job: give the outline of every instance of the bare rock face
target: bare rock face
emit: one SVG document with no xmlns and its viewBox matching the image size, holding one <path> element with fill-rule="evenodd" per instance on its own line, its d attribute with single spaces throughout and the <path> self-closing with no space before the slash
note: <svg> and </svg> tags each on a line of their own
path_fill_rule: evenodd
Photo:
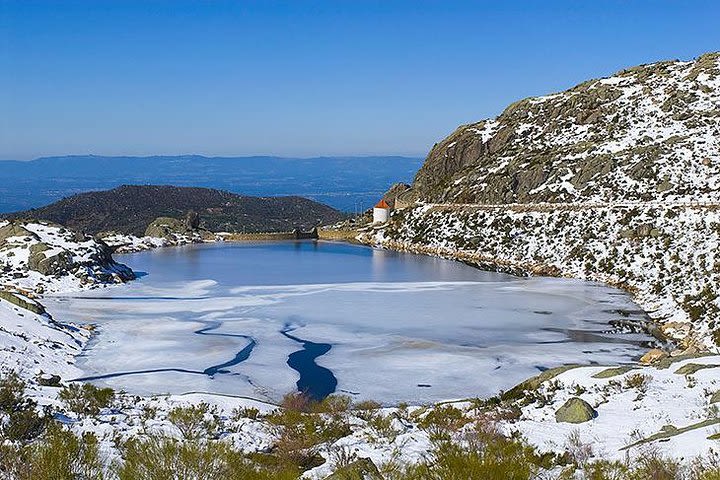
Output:
<svg viewBox="0 0 720 480">
<path fill-rule="evenodd" d="M 720 198 L 714 179 L 720 174 L 720 53 L 709 53 L 689 62 L 671 61 L 633 67 L 606 78 L 588 81 L 563 92 L 522 100 L 510 105 L 496 118 L 461 126 L 449 136 L 433 147 L 409 191 L 401 196 L 408 201 L 497 204 L 514 203 L 595 201 L 643 201 L 659 199 Z"/>
<path fill-rule="evenodd" d="M 403 183 L 394 183 L 383 196 L 382 199 L 386 201 L 392 208 L 398 208 L 397 202 L 402 203 L 402 199 L 403 195 L 410 189 L 410 185 Z"/>
<path fill-rule="evenodd" d="M 186 223 L 178 219 L 167 217 L 159 217 L 149 224 L 145 232 L 145 236 L 161 238 L 171 238 L 176 234 L 184 234 L 187 230 Z"/>
<path fill-rule="evenodd" d="M 23 227 L 20 222 L 9 222 L 0 228 L 0 242 L 5 242 L 9 238 L 16 237 L 23 238 L 27 238 L 38 239 L 37 235 Z"/>
<path fill-rule="evenodd" d="M 651 364 L 656 363 L 665 358 L 668 357 L 668 353 L 662 350 L 658 349 L 652 349 L 646 353 L 641 357 L 640 362 L 646 364 Z"/>
</svg>

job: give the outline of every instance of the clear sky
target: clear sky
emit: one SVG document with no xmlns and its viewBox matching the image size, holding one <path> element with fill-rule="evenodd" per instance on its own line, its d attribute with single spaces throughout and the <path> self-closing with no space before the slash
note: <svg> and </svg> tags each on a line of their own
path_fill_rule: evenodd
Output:
<svg viewBox="0 0 720 480">
<path fill-rule="evenodd" d="M 459 1 L 328 0 L 324 1 L 224 1 L 0 0 L 0 159 L 27 159 L 44 155 L 81 154 L 129 155 L 198 153 L 208 155 L 273 154 L 291 156 L 350 154 L 423 154 L 458 125 L 498 114 L 505 105 L 520 98 L 561 90 L 589 78 L 610 74 L 627 66 L 671 58 L 690 59 L 705 52 L 720 50 L 720 1 L 605 0 Z"/>
</svg>

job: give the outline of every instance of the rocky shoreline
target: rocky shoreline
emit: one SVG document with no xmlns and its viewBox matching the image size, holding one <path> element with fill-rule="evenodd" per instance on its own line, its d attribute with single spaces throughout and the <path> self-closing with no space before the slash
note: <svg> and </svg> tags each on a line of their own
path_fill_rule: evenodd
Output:
<svg viewBox="0 0 720 480">
<path fill-rule="evenodd" d="M 709 226 L 720 221 L 718 210 L 714 205 L 683 206 L 641 205 L 630 206 L 595 206 L 591 208 L 557 208 L 553 210 L 528 205 L 523 208 L 476 206 L 417 206 L 397 211 L 388 224 L 359 232 L 358 240 L 366 244 L 391 249 L 451 258 L 484 268 L 520 275 L 562 276 L 601 282 L 626 290 L 657 324 L 663 335 L 677 343 L 678 348 L 699 351 L 718 349 L 716 323 L 719 314 L 716 288 L 720 283 L 714 246 L 720 242 L 720 231 Z"/>
</svg>

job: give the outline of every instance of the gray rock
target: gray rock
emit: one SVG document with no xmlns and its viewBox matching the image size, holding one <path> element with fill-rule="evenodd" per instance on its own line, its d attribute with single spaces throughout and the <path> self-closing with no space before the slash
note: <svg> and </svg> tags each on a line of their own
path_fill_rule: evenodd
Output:
<svg viewBox="0 0 720 480">
<path fill-rule="evenodd" d="M 28 268 L 44 275 L 52 275 L 66 273 L 73 263 L 70 252 L 62 250 L 48 257 L 46 253 L 49 249 L 48 245 L 41 242 L 32 245 L 30 248 L 30 253 L 28 261 Z"/>
<path fill-rule="evenodd" d="M 597 416 L 597 412 L 585 401 L 578 397 L 573 397 L 568 400 L 556 411 L 555 416 L 557 423 L 572 423 L 577 424 L 586 422 L 591 420 Z"/>
</svg>

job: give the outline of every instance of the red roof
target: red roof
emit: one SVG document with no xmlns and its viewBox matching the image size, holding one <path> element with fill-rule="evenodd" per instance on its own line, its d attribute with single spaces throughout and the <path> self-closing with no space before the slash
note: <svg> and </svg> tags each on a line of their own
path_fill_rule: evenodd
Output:
<svg viewBox="0 0 720 480">
<path fill-rule="evenodd" d="M 388 204 L 384 199 L 381 199 L 375 206 L 374 208 L 389 209 L 391 208 Z"/>
</svg>

